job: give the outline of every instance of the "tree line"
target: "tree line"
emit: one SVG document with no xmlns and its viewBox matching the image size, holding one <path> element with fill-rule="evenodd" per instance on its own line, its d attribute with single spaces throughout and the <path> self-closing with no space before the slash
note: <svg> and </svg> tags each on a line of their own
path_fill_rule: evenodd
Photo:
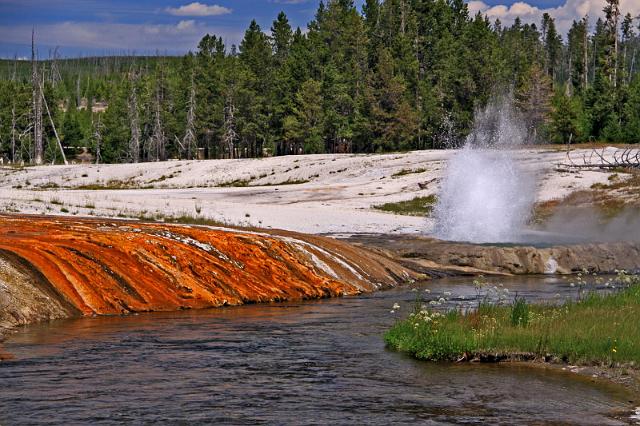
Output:
<svg viewBox="0 0 640 426">
<path fill-rule="evenodd" d="M 464 0 L 367 0 L 360 11 L 351 0 L 323 1 L 306 30 L 292 28 L 285 13 L 279 13 L 267 33 L 253 20 L 239 45 L 228 46 L 217 35 L 204 35 L 196 50 L 181 57 L 124 57 L 60 59 L 56 49 L 47 60 L 37 60 L 35 46 L 32 61 L 0 61 L 0 155 L 4 161 L 29 163 L 60 162 L 70 159 L 112 163 L 204 158 L 236 158 L 315 153 L 365 153 L 447 147 L 462 142 L 471 129 L 475 109 L 484 106 L 494 93 L 512 91 L 517 106 L 526 118 L 531 140 L 563 143 L 597 141 L 637 143 L 640 138 L 640 19 L 621 14 L 618 0 L 607 0 L 603 18 L 592 22 L 588 16 L 574 23 L 564 39 L 557 30 L 555 20 L 546 13 L 539 24 L 524 24 L 518 19 L 509 27 L 478 14 L 471 16 Z"/>
</svg>

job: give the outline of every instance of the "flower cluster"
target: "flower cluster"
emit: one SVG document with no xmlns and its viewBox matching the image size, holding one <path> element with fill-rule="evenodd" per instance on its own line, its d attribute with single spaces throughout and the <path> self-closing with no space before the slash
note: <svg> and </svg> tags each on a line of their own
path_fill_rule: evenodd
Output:
<svg viewBox="0 0 640 426">
<path fill-rule="evenodd" d="M 431 332 L 437 333 L 437 326 L 439 325 L 439 321 L 445 316 L 442 313 L 428 310 L 427 306 L 423 305 L 421 309 L 414 312 L 409 315 L 409 320 L 415 329 L 416 329 L 422 326 L 428 326 Z"/>
</svg>

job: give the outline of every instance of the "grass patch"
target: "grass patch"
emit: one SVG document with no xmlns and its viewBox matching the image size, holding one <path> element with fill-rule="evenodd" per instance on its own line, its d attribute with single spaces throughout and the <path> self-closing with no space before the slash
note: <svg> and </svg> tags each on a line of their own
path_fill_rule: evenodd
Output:
<svg viewBox="0 0 640 426">
<path fill-rule="evenodd" d="M 114 179 L 108 181 L 105 183 L 96 183 L 84 185 L 80 185 L 70 189 L 83 190 L 116 190 L 139 189 L 151 189 L 151 186 L 145 187 L 140 187 L 134 184 L 120 180 Z"/>
<path fill-rule="evenodd" d="M 149 215 L 145 212 L 141 212 L 136 215 L 128 215 L 120 211 L 117 215 L 118 218 L 133 219 L 143 222 L 157 222 L 177 224 L 191 225 L 212 226 L 223 227 L 238 226 L 223 221 L 202 217 L 198 217 L 188 214 L 184 214 L 177 216 L 166 216 L 161 214 Z"/>
<path fill-rule="evenodd" d="M 437 201 L 437 197 L 434 195 L 430 195 L 426 197 L 417 197 L 411 200 L 404 201 L 373 206 L 374 209 L 401 215 L 420 216 L 430 215 Z"/>
<path fill-rule="evenodd" d="M 516 299 L 510 307 L 482 302 L 477 310 L 466 312 L 454 310 L 444 314 L 432 311 L 422 304 L 416 304 L 415 310 L 407 319 L 399 321 L 384 336 L 388 346 L 408 353 L 418 358 L 433 361 L 454 361 L 482 358 L 490 355 L 496 359 L 524 354 L 532 359 L 557 360 L 574 364 L 607 366 L 640 365 L 640 329 L 637 325 L 640 317 L 640 277 L 620 273 L 616 282 L 624 288 L 613 294 L 586 293 L 577 301 L 568 302 L 563 305 L 537 304 L 529 305 L 522 299 Z"/>
<path fill-rule="evenodd" d="M 224 227 L 229 226 L 229 224 L 218 220 L 207 218 L 195 217 L 188 215 L 180 215 L 182 216 L 168 217 L 164 217 L 162 218 L 165 223 L 184 224 L 192 225 L 215 226 Z"/>
<path fill-rule="evenodd" d="M 53 189 L 57 189 L 61 186 L 54 182 L 49 182 L 41 185 L 39 185 L 35 188 L 37 189 L 42 190 Z"/>
<path fill-rule="evenodd" d="M 413 174 L 418 174 L 426 172 L 427 170 L 423 168 L 418 168 L 420 169 L 403 169 L 393 174 L 392 177 L 393 178 L 401 177 L 406 175 Z"/>
<path fill-rule="evenodd" d="M 303 179 L 289 179 L 289 180 L 281 182 L 275 183 L 270 183 L 258 185 L 253 186 L 260 187 L 282 186 L 284 185 L 295 185 L 304 184 L 310 182 L 309 180 Z"/>
<path fill-rule="evenodd" d="M 249 178 L 249 180 L 245 179 L 239 179 L 232 181 L 223 183 L 217 186 L 222 187 L 247 187 L 251 181 Z"/>
</svg>

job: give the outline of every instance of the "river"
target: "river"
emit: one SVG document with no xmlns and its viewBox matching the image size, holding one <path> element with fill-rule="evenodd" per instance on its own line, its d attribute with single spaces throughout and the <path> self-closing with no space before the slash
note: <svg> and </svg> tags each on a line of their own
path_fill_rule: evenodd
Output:
<svg viewBox="0 0 640 426">
<path fill-rule="evenodd" d="M 0 364 L 0 425 L 53 424 L 174 423 L 277 424 L 539 424 L 549 422 L 598 425 L 623 424 L 612 415 L 632 410 L 628 394 L 617 387 L 595 382 L 573 374 L 523 366 L 497 365 L 457 365 L 422 362 L 386 349 L 381 335 L 399 318 L 407 315 L 418 294 L 433 300 L 450 290 L 455 303 L 464 303 L 476 294 L 470 278 L 457 278 L 419 285 L 416 292 L 407 287 L 355 297 L 306 302 L 247 306 L 207 310 L 56 321 L 23 328 L 6 342 L 3 349 L 16 358 Z M 565 297 L 575 292 L 562 278 L 502 278 L 508 288 L 530 299 Z M 390 312 L 395 302 L 402 306 L 396 313 Z"/>
</svg>

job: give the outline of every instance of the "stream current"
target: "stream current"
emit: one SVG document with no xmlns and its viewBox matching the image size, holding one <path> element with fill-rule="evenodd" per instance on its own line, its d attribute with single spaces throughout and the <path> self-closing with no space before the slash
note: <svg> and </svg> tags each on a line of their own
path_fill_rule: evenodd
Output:
<svg viewBox="0 0 640 426">
<path fill-rule="evenodd" d="M 198 311 L 56 321 L 23 328 L 3 345 L 15 359 L 0 363 L 0 425 L 54 424 L 197 424 L 208 423 L 241 424 L 462 424 L 627 424 L 626 420 L 616 420 L 613 414 L 632 411 L 630 396 L 616 386 L 597 383 L 570 373 L 513 365 L 457 365 L 422 362 L 385 348 L 383 334 L 398 318 L 405 318 L 419 293 L 427 300 L 437 299 L 449 290 L 452 303 L 473 305 L 476 293 L 470 278 L 441 280 L 419 285 L 416 292 L 407 287 L 356 297 L 296 303 L 257 305 Z M 574 292 L 563 279 L 540 277 L 501 279 L 505 286 L 530 300 L 571 296 Z M 394 313 L 390 312 L 396 302 L 402 307 Z"/>
</svg>

